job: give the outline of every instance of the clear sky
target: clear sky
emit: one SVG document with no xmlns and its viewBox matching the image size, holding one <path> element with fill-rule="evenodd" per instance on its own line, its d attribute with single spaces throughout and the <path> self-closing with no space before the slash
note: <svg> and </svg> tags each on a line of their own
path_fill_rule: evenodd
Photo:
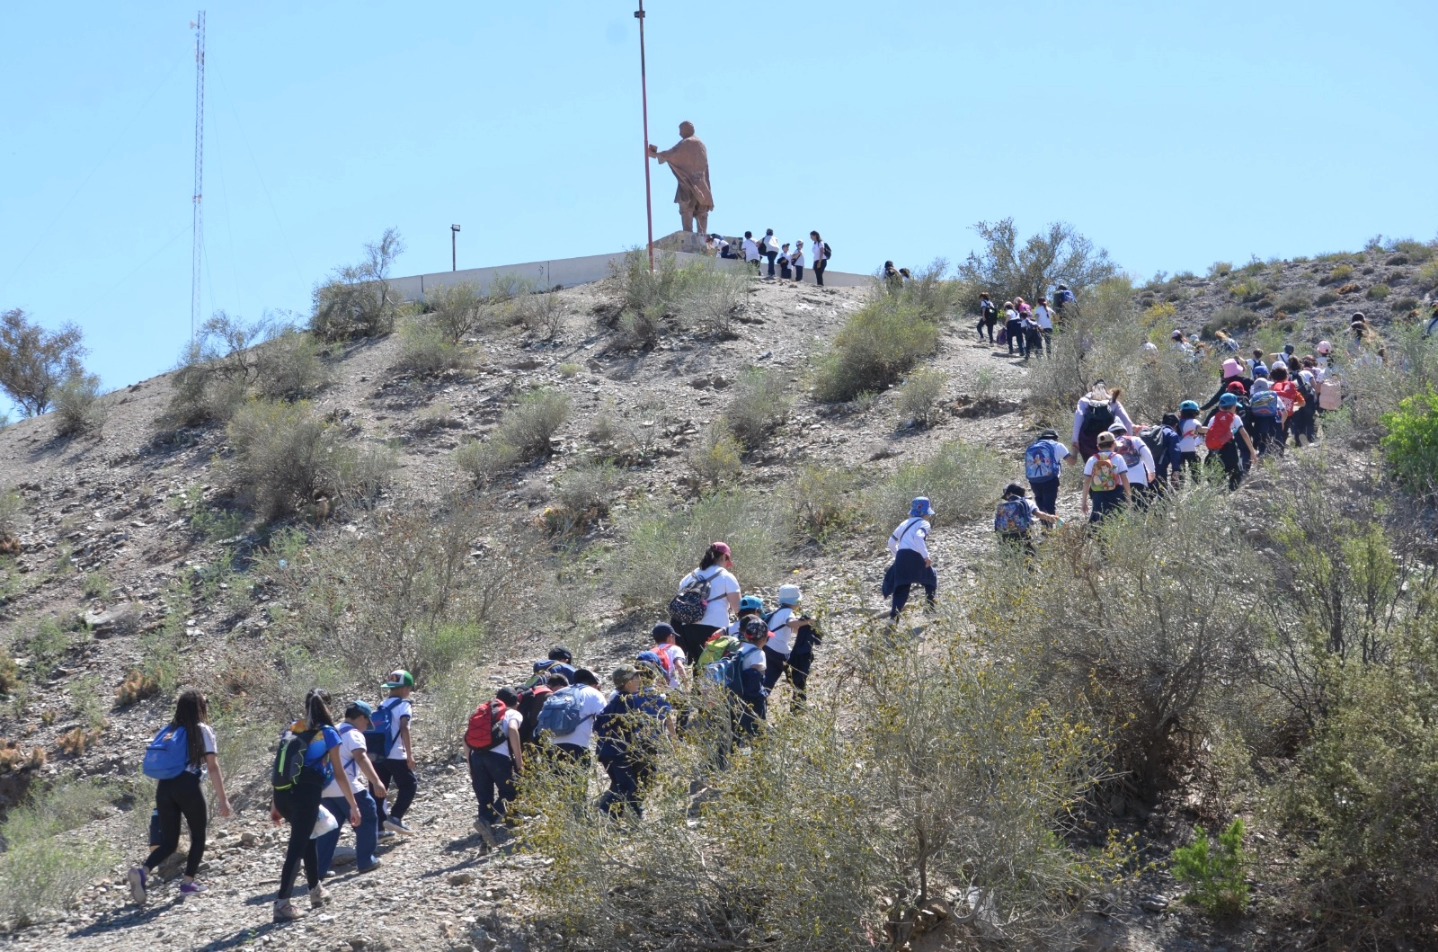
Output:
<svg viewBox="0 0 1438 952">
<path fill-rule="evenodd" d="M 834 269 L 870 272 L 889 257 L 902 265 L 962 259 L 976 244 L 972 223 L 1012 215 L 1026 234 L 1053 220 L 1071 221 L 1134 275 L 1205 269 L 1211 263 L 1358 249 L 1372 234 L 1430 239 L 1438 233 L 1438 4 L 1431 0 L 1187 2 L 864 3 L 853 0 L 774 4 L 649 0 L 647 30 L 651 140 L 670 147 L 681 119 L 694 121 L 709 150 L 716 203 L 710 230 L 775 229 L 785 241 L 818 228 L 834 248 Z M 645 241 L 637 26 L 634 0 L 438 0 L 417 4 L 208 0 L 203 316 L 218 308 L 251 319 L 272 308 L 307 315 L 313 285 L 392 225 L 408 243 L 397 274 L 448 270 L 451 223 L 458 223 L 461 268 L 616 251 Z M 189 333 L 195 12 L 204 0 L 44 4 L 0 3 L 0 311 L 19 306 L 47 326 L 74 320 L 86 330 L 90 365 L 114 389 L 172 368 Z M 678 229 L 671 175 L 655 169 L 656 235 Z"/>
</svg>

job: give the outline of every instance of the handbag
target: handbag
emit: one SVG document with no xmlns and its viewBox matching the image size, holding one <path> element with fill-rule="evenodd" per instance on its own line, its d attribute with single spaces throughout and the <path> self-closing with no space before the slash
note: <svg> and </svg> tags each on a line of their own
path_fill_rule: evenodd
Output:
<svg viewBox="0 0 1438 952">
<path fill-rule="evenodd" d="M 339 829 L 339 822 L 331 812 L 322 806 L 320 810 L 313 830 L 310 836 L 311 840 L 320 838 Z"/>
</svg>

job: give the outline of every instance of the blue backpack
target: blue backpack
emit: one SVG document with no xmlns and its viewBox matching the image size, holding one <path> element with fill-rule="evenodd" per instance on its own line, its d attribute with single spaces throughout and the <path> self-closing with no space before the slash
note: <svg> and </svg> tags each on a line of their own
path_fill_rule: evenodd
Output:
<svg viewBox="0 0 1438 952">
<path fill-rule="evenodd" d="M 719 660 L 708 665 L 704 671 L 705 677 L 710 684 L 726 687 L 737 695 L 743 696 L 743 659 L 752 651 L 760 650 L 753 645 L 745 643 Z"/>
<path fill-rule="evenodd" d="M 398 726 L 394 721 L 393 712 L 401 698 L 389 698 L 371 715 L 371 729 L 364 731 L 367 754 L 372 758 L 383 759 L 387 758 L 398 734 Z"/>
<path fill-rule="evenodd" d="M 1282 414 L 1277 393 L 1270 389 L 1255 393 L 1248 404 L 1254 416 L 1269 419 L 1277 419 Z"/>
<path fill-rule="evenodd" d="M 145 776 L 157 780 L 167 780 L 176 778 L 186 771 L 189 765 L 189 746 L 186 728 L 173 725 L 165 725 L 146 749 L 142 769 Z"/>
<path fill-rule="evenodd" d="M 577 731 L 583 723 L 595 715 L 582 715 L 582 696 L 574 685 L 551 694 L 545 701 L 537 719 L 537 729 L 556 735 L 570 735 Z"/>
<path fill-rule="evenodd" d="M 1051 441 L 1041 440 L 1030 446 L 1025 452 L 1025 476 L 1031 483 L 1045 481 L 1059 477 L 1059 461 Z"/>
<path fill-rule="evenodd" d="M 1026 499 L 1018 498 L 999 503 L 996 510 L 994 531 L 1004 535 L 1027 535 L 1032 525 L 1033 516 Z"/>
</svg>

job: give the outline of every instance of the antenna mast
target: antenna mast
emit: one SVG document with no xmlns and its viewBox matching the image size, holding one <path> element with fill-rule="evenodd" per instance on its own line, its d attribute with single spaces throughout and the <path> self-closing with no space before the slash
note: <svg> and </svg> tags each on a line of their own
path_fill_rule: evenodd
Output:
<svg viewBox="0 0 1438 952">
<path fill-rule="evenodd" d="M 196 338 L 196 331 L 201 302 L 201 278 L 203 235 L 202 195 L 203 187 L 204 105 L 205 44 L 206 13 L 202 10 L 191 25 L 196 31 L 196 97 L 194 157 L 194 184 L 192 218 L 191 340 L 192 347 Z"/>
</svg>

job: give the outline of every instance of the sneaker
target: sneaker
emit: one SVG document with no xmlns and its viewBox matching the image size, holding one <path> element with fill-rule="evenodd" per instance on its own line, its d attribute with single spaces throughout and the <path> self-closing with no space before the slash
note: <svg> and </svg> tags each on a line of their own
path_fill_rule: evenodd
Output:
<svg viewBox="0 0 1438 952">
<path fill-rule="evenodd" d="M 189 881 L 181 884 L 179 891 L 182 897 L 203 894 L 209 891 L 206 886 L 195 881 Z"/>
<path fill-rule="evenodd" d="M 474 824 L 474 828 L 488 847 L 492 849 L 497 847 L 497 843 L 493 829 L 489 823 L 482 819 L 477 819 Z"/>
<path fill-rule="evenodd" d="M 127 878 L 133 900 L 136 904 L 143 905 L 147 900 L 147 885 L 148 875 L 144 867 L 136 867 L 130 870 Z"/>
<path fill-rule="evenodd" d="M 275 902 L 272 920 L 276 923 L 281 923 L 293 921 L 304 918 L 306 913 L 296 907 L 288 900 Z"/>
<path fill-rule="evenodd" d="M 375 862 L 367 866 L 362 866 L 357 868 L 357 874 L 363 874 L 371 872 L 379 868 L 383 865 L 382 860 L 376 859 Z"/>
<path fill-rule="evenodd" d="M 326 904 L 330 898 L 329 893 L 322 884 L 318 883 L 309 890 L 309 901 L 312 908 L 319 908 Z"/>
<path fill-rule="evenodd" d="M 384 829 L 393 833 L 406 835 L 410 834 L 414 831 L 401 821 L 393 818 L 388 818 L 383 825 Z"/>
</svg>

